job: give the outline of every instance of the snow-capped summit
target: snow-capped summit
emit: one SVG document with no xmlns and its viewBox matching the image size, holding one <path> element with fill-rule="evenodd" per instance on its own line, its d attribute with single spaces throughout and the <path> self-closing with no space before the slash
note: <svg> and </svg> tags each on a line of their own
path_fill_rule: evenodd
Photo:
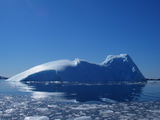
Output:
<svg viewBox="0 0 160 120">
<path fill-rule="evenodd" d="M 113 75 L 114 77 L 114 79 L 123 80 L 124 80 L 124 78 L 127 80 L 133 80 L 131 79 L 138 80 L 145 79 L 136 65 L 132 60 L 130 56 L 127 54 L 122 54 L 118 55 L 111 55 L 107 56 L 106 60 L 101 64 L 105 66 L 106 66 Z"/>
<path fill-rule="evenodd" d="M 138 68 L 132 60 L 129 55 L 125 54 L 121 54 L 119 55 L 109 55 L 106 59 L 102 64 L 97 64 L 88 62 L 84 60 L 81 60 L 77 58 L 73 61 L 67 60 L 60 60 L 47 63 L 40 65 L 39 65 L 21 73 L 12 77 L 7 80 L 14 81 L 60 81 L 77 81 L 82 82 L 103 81 L 130 81 L 135 82 L 144 81 L 145 79 L 141 72 L 140 72 Z"/>
<path fill-rule="evenodd" d="M 106 65 L 113 62 L 114 59 L 114 62 L 118 60 L 119 61 L 123 61 L 124 62 L 129 60 L 127 59 L 131 59 L 130 58 L 128 54 L 122 54 L 118 55 L 108 55 L 106 59 L 106 60 L 101 64 Z"/>
</svg>

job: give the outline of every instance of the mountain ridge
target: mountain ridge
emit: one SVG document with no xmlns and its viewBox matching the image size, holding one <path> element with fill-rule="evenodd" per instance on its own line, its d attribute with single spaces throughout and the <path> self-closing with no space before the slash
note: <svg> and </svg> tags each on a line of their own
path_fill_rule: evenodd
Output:
<svg viewBox="0 0 160 120">
<path fill-rule="evenodd" d="M 0 79 L 9 79 L 7 77 L 1 76 L 0 75 Z"/>
</svg>

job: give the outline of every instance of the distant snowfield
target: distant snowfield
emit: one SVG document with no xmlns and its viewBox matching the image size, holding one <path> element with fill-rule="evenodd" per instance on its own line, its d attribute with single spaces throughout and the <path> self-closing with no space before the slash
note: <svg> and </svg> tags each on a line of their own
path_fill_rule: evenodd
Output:
<svg viewBox="0 0 160 120">
<path fill-rule="evenodd" d="M 11 81 L 71 81 L 86 82 L 103 81 L 101 82 L 110 81 L 123 81 L 140 82 L 145 80 L 145 78 L 140 71 L 136 65 L 132 60 L 129 55 L 125 54 L 121 54 L 119 55 L 109 55 L 106 59 L 105 61 L 100 64 L 91 63 L 83 60 L 77 59 L 73 61 L 67 60 L 60 60 L 51 62 L 36 66 L 30 69 L 12 77 L 7 80 Z"/>
</svg>

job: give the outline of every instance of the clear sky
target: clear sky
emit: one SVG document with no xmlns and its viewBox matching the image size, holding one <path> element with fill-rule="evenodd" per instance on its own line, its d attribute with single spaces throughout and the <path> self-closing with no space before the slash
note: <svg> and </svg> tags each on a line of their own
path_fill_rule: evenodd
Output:
<svg viewBox="0 0 160 120">
<path fill-rule="evenodd" d="M 7 76 L 11 76 L 37 65 L 54 60 L 65 59 L 73 60 L 77 58 L 83 59 L 91 62 L 100 63 L 104 61 L 107 55 L 113 54 L 128 53 L 144 75 L 145 77 L 154 78 L 160 78 L 160 0 L 0 0 L 0 71 L 0 75 Z"/>
</svg>

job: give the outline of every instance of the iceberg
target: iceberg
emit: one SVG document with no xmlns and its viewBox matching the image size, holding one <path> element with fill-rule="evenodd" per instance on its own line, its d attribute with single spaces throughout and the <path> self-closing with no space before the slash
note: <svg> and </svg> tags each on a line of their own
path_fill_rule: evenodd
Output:
<svg viewBox="0 0 160 120">
<path fill-rule="evenodd" d="M 40 65 L 34 67 L 21 73 L 14 76 L 8 79 L 8 81 L 55 81 L 82 82 L 94 82 L 98 81 L 102 82 L 115 81 L 120 81 L 139 82 L 144 81 L 146 80 L 136 65 L 128 54 L 121 54 L 119 55 L 111 55 L 107 56 L 106 60 L 100 64 L 92 63 L 77 58 L 73 61 L 69 60 L 59 60 L 50 62 Z"/>
</svg>

